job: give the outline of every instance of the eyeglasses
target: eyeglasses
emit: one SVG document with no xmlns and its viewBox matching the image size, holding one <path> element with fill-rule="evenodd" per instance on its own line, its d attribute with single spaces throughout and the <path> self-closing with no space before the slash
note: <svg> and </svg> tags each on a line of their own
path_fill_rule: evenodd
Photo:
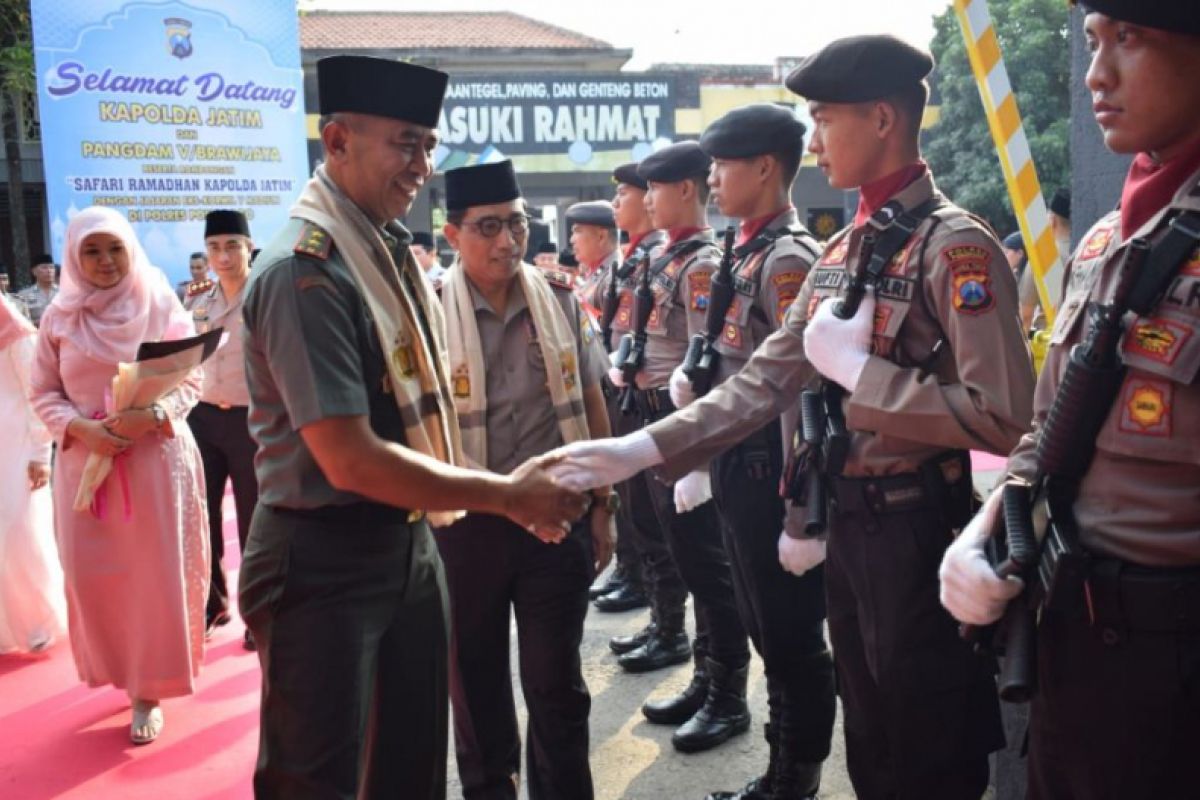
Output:
<svg viewBox="0 0 1200 800">
<path fill-rule="evenodd" d="M 529 229 L 530 217 L 524 214 L 517 213 L 505 220 L 495 216 L 484 217 L 478 220 L 469 222 L 465 221 L 461 225 L 471 228 L 484 237 L 493 238 L 498 235 L 505 226 L 516 236 L 522 236 L 528 233 Z"/>
</svg>

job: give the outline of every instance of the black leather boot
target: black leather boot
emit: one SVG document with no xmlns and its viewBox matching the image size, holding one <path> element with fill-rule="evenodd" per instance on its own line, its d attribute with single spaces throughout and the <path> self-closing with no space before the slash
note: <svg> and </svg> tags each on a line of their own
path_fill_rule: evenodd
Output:
<svg viewBox="0 0 1200 800">
<path fill-rule="evenodd" d="M 764 734 L 769 746 L 769 762 L 765 773 L 761 776 L 752 780 L 740 790 L 734 792 L 724 791 L 713 792 L 706 796 L 705 800 L 773 800 L 774 782 L 774 775 L 777 767 L 778 753 L 777 739 L 772 730 L 772 726 L 768 723 L 764 727 Z"/>
<path fill-rule="evenodd" d="M 814 800 L 819 792 L 822 763 L 808 763 L 786 758 L 785 747 L 781 752 L 774 779 L 773 793 L 769 796 L 771 800 Z"/>
<path fill-rule="evenodd" d="M 734 670 L 710 658 L 707 667 L 709 678 L 708 692 L 703 705 L 688 721 L 682 724 L 672 737 L 672 743 L 678 751 L 688 753 L 705 751 L 722 743 L 733 736 L 746 732 L 750 727 L 751 716 L 746 703 L 746 690 L 748 675 L 748 664 Z"/>
<path fill-rule="evenodd" d="M 672 633 L 663 631 L 661 626 L 644 644 L 618 657 L 618 664 L 628 672 L 635 673 L 648 672 L 683 663 L 691 659 L 691 647 L 686 632 L 681 630 Z"/>
<path fill-rule="evenodd" d="M 617 655 L 622 655 L 630 652 L 646 644 L 658 629 L 655 622 L 651 621 L 640 630 L 630 635 L 621 635 L 612 637 L 609 641 L 609 646 L 612 652 Z"/>
<path fill-rule="evenodd" d="M 627 581 L 614 590 L 595 599 L 594 605 L 598 611 L 611 613 L 622 612 L 642 608 L 649 604 L 649 600 L 642 590 L 634 587 Z"/>
<path fill-rule="evenodd" d="M 589 589 L 589 599 L 593 600 L 617 590 L 628 583 L 628 576 L 623 564 L 618 563 L 609 576 L 603 583 Z"/>
<path fill-rule="evenodd" d="M 642 705 L 642 713 L 648 721 L 657 724 L 679 725 L 691 719 L 703 705 L 708 692 L 709 679 L 706 671 L 697 666 L 689 685 L 679 694 L 661 701 L 648 701 Z"/>
</svg>

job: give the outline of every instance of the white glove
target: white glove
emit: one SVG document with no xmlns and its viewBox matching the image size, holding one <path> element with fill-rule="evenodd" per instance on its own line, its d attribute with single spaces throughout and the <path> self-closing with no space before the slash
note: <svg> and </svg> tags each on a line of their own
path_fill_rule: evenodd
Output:
<svg viewBox="0 0 1200 800">
<path fill-rule="evenodd" d="M 695 400 L 697 396 L 694 391 L 691 382 L 683 371 L 682 366 L 678 366 L 672 373 L 669 380 L 669 395 L 674 405 L 679 409 L 684 408 Z"/>
<path fill-rule="evenodd" d="M 608 371 L 608 376 L 613 385 L 619 388 L 624 388 L 626 384 L 625 381 L 623 371 L 615 367 L 611 367 Z"/>
<path fill-rule="evenodd" d="M 785 530 L 780 535 L 777 546 L 779 562 L 785 571 L 797 576 L 801 576 L 824 561 L 826 557 L 826 539 L 806 538 L 801 539 L 790 537 Z"/>
<path fill-rule="evenodd" d="M 689 473 L 675 483 L 674 488 L 674 502 L 677 513 L 682 514 L 697 508 L 712 499 L 712 489 L 710 475 L 708 469 L 701 469 Z"/>
<path fill-rule="evenodd" d="M 941 604 L 960 622 L 976 625 L 987 625 L 999 619 L 1003 614 L 1008 602 L 1022 592 L 1023 584 L 1019 577 L 999 578 L 987 560 L 983 550 L 984 545 L 996 525 L 999 511 L 1002 489 L 997 489 L 988 499 L 981 510 L 947 549 L 939 569 Z"/>
<path fill-rule="evenodd" d="M 873 287 L 865 295 L 854 317 L 848 320 L 842 320 L 835 315 L 834 310 L 841 299 L 829 298 L 822 302 L 804 332 L 805 355 L 817 371 L 827 378 L 834 381 L 853 393 L 870 354 L 874 324 L 875 297 Z"/>
<path fill-rule="evenodd" d="M 663 458 L 650 434 L 641 429 L 623 437 L 575 442 L 548 453 L 549 460 L 562 459 L 545 467 L 550 475 L 565 487 L 574 491 L 583 491 L 624 481 L 645 469 L 662 463 Z"/>
</svg>

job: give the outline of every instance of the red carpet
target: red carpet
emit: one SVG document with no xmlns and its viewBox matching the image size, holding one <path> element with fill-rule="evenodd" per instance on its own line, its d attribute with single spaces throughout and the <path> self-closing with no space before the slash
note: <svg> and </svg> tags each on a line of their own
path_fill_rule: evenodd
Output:
<svg viewBox="0 0 1200 800">
<path fill-rule="evenodd" d="M 79 683 L 67 641 L 59 641 L 47 654 L 32 657 L 0 656 L 0 798 L 7 800 L 83 799 L 240 800 L 252 797 L 250 780 L 257 748 L 259 675 L 257 657 L 241 648 L 243 625 L 236 619 L 218 631 L 208 646 L 194 696 L 167 700 L 163 705 L 166 723 L 159 741 L 139 748 L 129 742 L 129 705 L 125 693 L 109 688 L 92 690 Z M 225 499 L 226 566 L 235 587 L 238 548 L 232 498 L 228 493 Z"/>
</svg>

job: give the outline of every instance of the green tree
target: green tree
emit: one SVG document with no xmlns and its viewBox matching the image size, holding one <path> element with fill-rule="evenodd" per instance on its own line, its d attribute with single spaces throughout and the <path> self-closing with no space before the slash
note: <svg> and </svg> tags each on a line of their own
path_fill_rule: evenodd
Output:
<svg viewBox="0 0 1200 800">
<path fill-rule="evenodd" d="M 1059 0 L 992 0 L 989 7 L 1044 194 L 1050 196 L 1057 187 L 1069 184 L 1069 111 L 1070 52 L 1067 4 Z M 936 32 L 931 48 L 938 65 L 935 80 L 941 103 L 940 122 L 928 131 L 923 151 L 942 189 L 956 203 L 988 220 L 1003 235 L 1018 228 L 996 151 L 987 123 L 982 102 L 971 70 L 958 20 L 952 7 L 934 19 Z"/>
<path fill-rule="evenodd" d="M 11 279 L 16 287 L 31 283 L 29 248 L 26 217 L 24 211 L 24 186 L 22 178 L 20 147 L 21 134 L 19 125 L 21 101 L 35 91 L 30 10 L 28 0 L 0 0 L 0 137 L 3 141 L 4 155 L 7 171 L 7 191 L 14 263 L 9 266 Z"/>
</svg>

